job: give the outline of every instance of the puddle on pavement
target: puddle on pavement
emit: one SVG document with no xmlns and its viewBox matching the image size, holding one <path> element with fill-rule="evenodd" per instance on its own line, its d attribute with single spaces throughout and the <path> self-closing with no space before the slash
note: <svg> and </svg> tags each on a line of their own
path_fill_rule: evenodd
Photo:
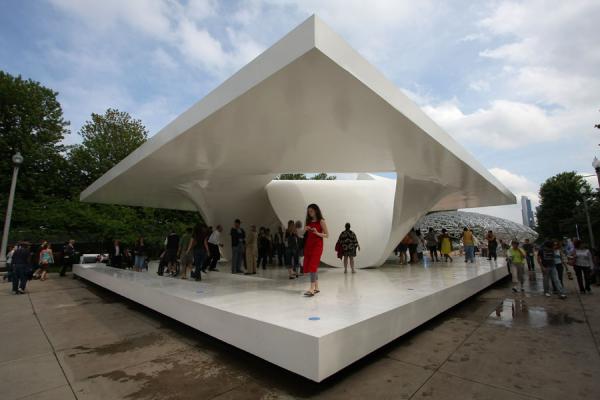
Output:
<svg viewBox="0 0 600 400">
<path fill-rule="evenodd" d="M 165 338 L 160 334 L 152 332 L 147 334 L 126 338 L 117 342 L 96 347 L 76 346 L 72 349 L 76 352 L 69 355 L 70 359 L 79 355 L 92 353 L 99 356 L 116 354 L 136 350 L 142 348 L 160 344 L 164 342 Z"/>
<path fill-rule="evenodd" d="M 549 326 L 553 326 L 568 325 L 574 323 L 584 323 L 579 319 L 571 317 L 568 313 L 555 312 L 551 312 L 542 307 L 530 307 L 524 299 L 506 299 L 498 305 L 494 311 L 489 315 L 488 320 L 489 323 L 510 327 L 517 326 L 528 326 L 534 328 L 541 328 Z"/>
</svg>

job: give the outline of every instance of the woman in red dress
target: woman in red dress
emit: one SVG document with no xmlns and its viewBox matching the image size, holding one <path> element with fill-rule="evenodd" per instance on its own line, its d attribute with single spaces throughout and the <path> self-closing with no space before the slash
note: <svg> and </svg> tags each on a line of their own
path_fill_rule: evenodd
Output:
<svg viewBox="0 0 600 400">
<path fill-rule="evenodd" d="M 319 207 L 315 204 L 310 204 L 307 208 L 307 212 L 305 228 L 304 258 L 303 267 L 303 271 L 310 274 L 310 290 L 305 292 L 304 296 L 311 297 L 320 292 L 318 284 L 318 269 L 323 249 L 323 238 L 328 238 L 328 229 Z"/>
</svg>

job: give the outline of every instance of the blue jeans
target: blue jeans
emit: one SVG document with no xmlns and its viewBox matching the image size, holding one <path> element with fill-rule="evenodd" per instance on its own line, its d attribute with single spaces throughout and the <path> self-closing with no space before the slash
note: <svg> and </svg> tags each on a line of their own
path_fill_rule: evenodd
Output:
<svg viewBox="0 0 600 400">
<path fill-rule="evenodd" d="M 145 257 L 142 255 L 135 255 L 134 264 L 135 267 L 140 269 L 144 269 L 144 265 Z"/>
<path fill-rule="evenodd" d="M 13 292 L 17 292 L 18 289 L 25 290 L 26 285 L 27 281 L 27 274 L 30 267 L 26 264 L 12 264 L 12 286 Z"/>
<path fill-rule="evenodd" d="M 298 250 L 294 249 L 286 249 L 286 261 L 288 266 L 295 272 L 297 272 L 299 267 L 299 254 Z"/>
<path fill-rule="evenodd" d="M 465 262 L 470 262 L 468 261 L 474 262 L 474 249 L 475 251 L 474 245 L 466 245 L 464 246 L 465 256 Z"/>
<path fill-rule="evenodd" d="M 244 247 L 243 244 L 238 244 L 237 246 L 233 246 L 232 249 L 232 260 L 231 265 L 232 273 L 238 273 L 242 272 L 241 268 L 243 260 L 244 251 Z"/>
<path fill-rule="evenodd" d="M 560 294 L 564 294 L 564 289 L 560 281 L 558 275 L 558 271 L 554 265 L 550 267 L 543 266 L 543 287 L 545 293 L 550 293 L 550 280 L 552 281 L 553 285 Z"/>
<path fill-rule="evenodd" d="M 204 248 L 200 248 L 202 249 L 194 249 L 193 255 L 194 261 L 194 278 L 200 280 L 201 278 L 201 272 L 207 257 L 207 254 Z"/>
</svg>

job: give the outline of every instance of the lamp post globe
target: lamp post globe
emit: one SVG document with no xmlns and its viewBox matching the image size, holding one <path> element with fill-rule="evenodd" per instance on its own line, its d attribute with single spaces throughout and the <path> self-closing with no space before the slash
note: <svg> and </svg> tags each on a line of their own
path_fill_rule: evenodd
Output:
<svg viewBox="0 0 600 400">
<path fill-rule="evenodd" d="M 19 153 L 21 152 L 16 152 L 12 157 L 12 161 L 14 166 L 16 167 L 20 166 L 23 162 L 24 161 L 24 157 Z"/>
<path fill-rule="evenodd" d="M 579 194 L 585 195 L 587 191 L 586 192 L 586 188 L 582 186 L 579 191 L 581 193 Z"/>
</svg>

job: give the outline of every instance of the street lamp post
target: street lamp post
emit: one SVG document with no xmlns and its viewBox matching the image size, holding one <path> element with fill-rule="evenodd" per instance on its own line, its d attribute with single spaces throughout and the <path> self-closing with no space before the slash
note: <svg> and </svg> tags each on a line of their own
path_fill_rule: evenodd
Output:
<svg viewBox="0 0 600 400">
<path fill-rule="evenodd" d="M 590 243 L 590 248 L 594 248 L 595 246 L 595 241 L 593 233 L 589 211 L 587 203 L 587 199 L 585 198 L 586 190 L 583 186 L 580 190 L 580 192 L 582 195 L 583 203 L 586 216 L 589 237 Z M 578 201 L 577 200 L 576 205 L 582 204 Z"/>
<path fill-rule="evenodd" d="M 24 159 L 20 152 L 16 152 L 12 157 L 13 167 L 14 165 L 10 190 L 7 207 L 3 232 L 2 240 L 0 248 L 0 268 L 6 268 L 6 256 L 11 218 L 18 173 L 19 167 L 23 163 Z"/>
<path fill-rule="evenodd" d="M 592 164 L 592 165 L 595 170 L 599 186 L 600 189 L 600 160 L 596 157 L 594 157 Z"/>
</svg>

